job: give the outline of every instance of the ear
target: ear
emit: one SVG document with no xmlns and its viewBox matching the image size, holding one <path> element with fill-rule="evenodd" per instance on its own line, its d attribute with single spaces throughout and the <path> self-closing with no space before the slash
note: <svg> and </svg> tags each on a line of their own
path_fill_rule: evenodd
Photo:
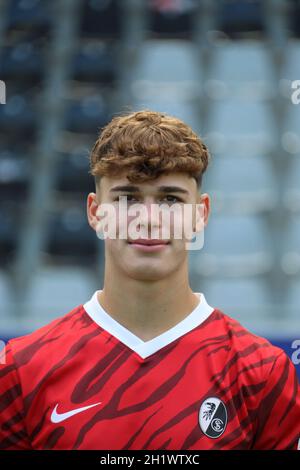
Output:
<svg viewBox="0 0 300 470">
<path fill-rule="evenodd" d="M 99 219 L 97 216 L 97 212 L 99 205 L 96 194 L 92 192 L 88 194 L 87 199 L 87 216 L 89 224 L 96 232 L 97 227 L 99 223 Z"/>
<path fill-rule="evenodd" d="M 204 229 L 205 226 L 207 225 L 210 212 L 210 198 L 208 194 L 206 193 L 201 194 L 203 195 L 199 195 L 196 206 L 196 214 L 195 229 L 194 227 L 195 232 L 199 232 Z"/>
</svg>

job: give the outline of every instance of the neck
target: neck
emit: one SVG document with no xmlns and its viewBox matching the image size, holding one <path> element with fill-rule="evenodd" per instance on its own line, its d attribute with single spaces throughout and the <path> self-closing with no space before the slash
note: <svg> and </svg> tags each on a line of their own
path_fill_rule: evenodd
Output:
<svg viewBox="0 0 300 470">
<path fill-rule="evenodd" d="M 199 297 L 193 293 L 189 285 L 188 278 L 188 269 L 186 264 L 183 269 L 173 273 L 169 276 L 161 280 L 151 281 L 144 281 L 133 279 L 119 272 L 115 272 L 112 268 L 105 270 L 104 283 L 103 289 L 98 295 L 98 301 L 107 313 L 130 331 L 143 340 L 147 341 L 161 334 L 174 326 L 181 321 L 193 311 L 199 303 Z"/>
</svg>

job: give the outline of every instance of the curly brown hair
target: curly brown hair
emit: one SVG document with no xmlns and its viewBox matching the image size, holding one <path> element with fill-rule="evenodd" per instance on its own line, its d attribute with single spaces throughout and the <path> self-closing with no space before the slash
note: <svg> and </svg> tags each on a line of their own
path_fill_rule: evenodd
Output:
<svg viewBox="0 0 300 470">
<path fill-rule="evenodd" d="M 189 126 L 179 119 L 168 114 L 147 109 L 116 116 L 102 129 L 92 149 L 90 156 L 90 174 L 94 176 L 97 185 L 102 176 L 116 176 L 125 171 L 128 179 L 131 183 L 142 182 L 152 180 L 163 174 L 177 171 L 184 172 L 195 178 L 199 188 L 202 182 L 202 176 L 208 165 L 210 158 L 209 151 L 203 142 Z"/>
</svg>

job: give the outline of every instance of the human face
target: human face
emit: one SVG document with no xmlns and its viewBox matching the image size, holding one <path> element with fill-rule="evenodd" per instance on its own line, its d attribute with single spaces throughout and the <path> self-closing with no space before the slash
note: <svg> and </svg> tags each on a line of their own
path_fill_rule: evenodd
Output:
<svg viewBox="0 0 300 470">
<path fill-rule="evenodd" d="M 95 193 L 89 193 L 87 201 L 87 212 L 90 225 L 96 232 L 99 226 L 99 208 L 105 204 L 109 204 L 115 208 L 117 217 L 116 224 L 116 238 L 109 237 L 105 239 L 105 257 L 106 263 L 113 263 L 115 267 L 131 278 L 143 280 L 157 280 L 165 278 L 175 271 L 186 266 L 188 252 L 186 248 L 187 239 L 182 231 L 182 238 L 175 237 L 175 227 L 184 222 L 182 216 L 176 219 L 175 212 L 170 214 L 169 219 L 170 223 L 169 233 L 164 232 L 166 219 L 163 219 L 161 212 L 159 216 L 150 209 L 154 206 L 159 207 L 163 204 L 168 208 L 175 204 L 177 208 L 177 214 L 182 213 L 184 206 L 189 205 L 192 210 L 192 223 L 194 230 L 198 227 L 204 228 L 207 223 L 210 209 L 210 200 L 207 194 L 199 194 L 195 179 L 184 173 L 178 172 L 172 172 L 161 176 L 151 181 L 140 183 L 130 183 L 126 176 L 114 177 L 102 177 L 101 182 Z M 131 236 L 130 228 L 137 216 L 130 214 L 128 210 L 134 204 L 140 204 L 144 207 L 143 215 L 139 219 L 139 223 L 135 227 L 139 235 Z M 121 222 L 118 217 L 123 210 L 119 204 L 120 197 L 127 197 L 127 220 Z M 127 232 L 126 238 L 122 239 L 119 234 L 123 232 Z M 142 238 L 143 244 L 134 242 L 136 238 Z M 155 241 L 155 245 L 145 246 L 150 240 Z M 201 208 L 201 214 L 196 213 Z M 199 218 L 202 222 L 197 225 Z M 202 206 L 197 208 L 198 204 Z"/>
</svg>

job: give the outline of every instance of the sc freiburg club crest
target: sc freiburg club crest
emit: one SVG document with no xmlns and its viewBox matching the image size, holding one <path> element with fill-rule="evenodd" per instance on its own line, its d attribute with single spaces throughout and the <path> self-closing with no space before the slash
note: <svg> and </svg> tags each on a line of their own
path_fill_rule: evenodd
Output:
<svg viewBox="0 0 300 470">
<path fill-rule="evenodd" d="M 227 411 L 223 401 L 216 397 L 208 397 L 202 404 L 199 411 L 199 423 L 201 429 L 205 435 L 211 438 L 217 438 L 221 436 L 224 432 L 227 424 Z"/>
</svg>

